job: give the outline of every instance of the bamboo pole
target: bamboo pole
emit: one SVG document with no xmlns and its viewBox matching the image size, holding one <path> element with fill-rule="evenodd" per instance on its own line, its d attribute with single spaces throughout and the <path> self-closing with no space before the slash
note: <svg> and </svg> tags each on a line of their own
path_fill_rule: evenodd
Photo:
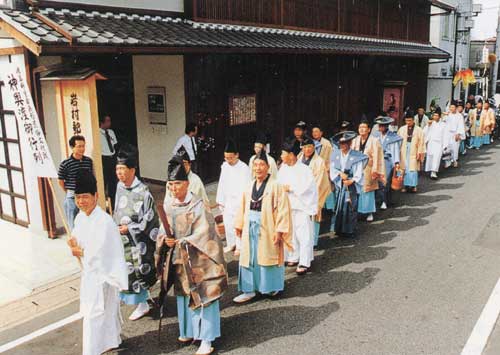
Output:
<svg viewBox="0 0 500 355">
<path fill-rule="evenodd" d="M 53 186 L 52 179 L 48 177 L 48 182 L 53 196 L 53 200 L 57 210 L 63 222 L 63 225 L 66 232 L 67 237 L 68 241 L 71 237 L 71 235 L 69 227 L 67 223 L 66 218 L 63 212 L 59 202 L 56 197 L 55 190 Z M 78 261 L 81 270 L 83 267 L 80 257 L 76 257 Z"/>
</svg>

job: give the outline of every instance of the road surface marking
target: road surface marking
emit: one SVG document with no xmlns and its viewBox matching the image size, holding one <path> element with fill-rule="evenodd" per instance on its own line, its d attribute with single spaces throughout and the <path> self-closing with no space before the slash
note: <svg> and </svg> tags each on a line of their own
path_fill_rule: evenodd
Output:
<svg viewBox="0 0 500 355">
<path fill-rule="evenodd" d="M 82 318 L 81 313 L 77 313 L 73 315 L 54 323 L 44 327 L 29 334 L 5 344 L 0 346 L 0 354 L 14 348 L 22 344 L 30 341 L 38 337 L 76 321 Z"/>
<path fill-rule="evenodd" d="M 481 355 L 486 347 L 489 338 L 494 328 L 500 313 L 500 279 L 499 279 L 485 306 L 484 307 L 480 316 L 466 344 L 461 353 L 461 355 Z"/>
</svg>

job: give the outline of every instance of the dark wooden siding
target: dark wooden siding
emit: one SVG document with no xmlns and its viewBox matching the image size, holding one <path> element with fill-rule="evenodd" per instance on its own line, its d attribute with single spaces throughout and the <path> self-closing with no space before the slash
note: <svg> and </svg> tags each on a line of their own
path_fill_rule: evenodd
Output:
<svg viewBox="0 0 500 355">
<path fill-rule="evenodd" d="M 317 122 L 323 126 L 329 138 L 337 129 L 341 120 L 348 120 L 356 123 L 365 117 L 371 120 L 381 110 L 382 94 L 385 81 L 407 81 L 405 105 L 413 107 L 425 105 L 426 93 L 427 61 L 395 58 L 292 55 L 185 55 L 187 121 L 211 122 L 201 129 L 204 135 L 215 138 L 215 150 L 210 150 L 201 157 L 202 165 L 201 174 L 205 181 L 210 181 L 218 176 L 223 154 L 224 141 L 229 135 L 239 142 L 241 149 L 241 158 L 246 162 L 252 153 L 253 140 L 258 131 L 265 132 L 271 140 L 272 153 L 277 158 L 283 138 L 291 134 L 293 125 L 299 120 L 303 120 L 311 124 Z M 257 94 L 257 123 L 234 127 L 228 127 L 228 97 L 235 94 Z"/>
<path fill-rule="evenodd" d="M 352 34 L 384 38 L 399 39 L 425 42 L 429 42 L 430 6 L 429 1 L 419 0 L 186 0 L 188 9 L 192 9 L 192 17 L 199 21 L 211 21 L 225 23 L 235 23 L 317 31 Z"/>
</svg>

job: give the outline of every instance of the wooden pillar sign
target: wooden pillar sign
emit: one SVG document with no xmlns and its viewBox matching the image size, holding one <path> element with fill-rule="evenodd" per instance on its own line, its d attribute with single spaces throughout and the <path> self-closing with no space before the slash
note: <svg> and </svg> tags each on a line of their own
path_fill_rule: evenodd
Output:
<svg viewBox="0 0 500 355">
<path fill-rule="evenodd" d="M 61 151 L 67 157 L 72 153 L 68 143 L 69 139 L 74 135 L 80 135 L 84 136 L 86 143 L 85 155 L 91 157 L 93 161 L 95 173 L 98 185 L 99 200 L 99 204 L 104 210 L 106 207 L 105 203 L 104 184 L 102 167 L 99 125 L 98 109 L 96 89 L 96 80 L 102 80 L 106 78 L 90 70 L 86 75 L 76 78 L 72 74 L 67 77 L 61 76 L 48 79 L 55 81 L 58 121 L 60 136 Z"/>
</svg>

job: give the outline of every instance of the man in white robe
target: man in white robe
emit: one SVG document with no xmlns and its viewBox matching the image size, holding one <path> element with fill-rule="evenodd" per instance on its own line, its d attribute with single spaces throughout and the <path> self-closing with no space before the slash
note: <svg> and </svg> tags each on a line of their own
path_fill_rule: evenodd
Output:
<svg viewBox="0 0 500 355">
<path fill-rule="evenodd" d="M 447 129 L 447 135 L 448 145 L 451 151 L 452 157 L 453 167 L 458 167 L 458 161 L 461 141 L 465 139 L 465 125 L 463 115 L 457 112 L 456 102 L 452 101 L 449 108 L 449 112 L 445 118 L 445 122 Z"/>
<path fill-rule="evenodd" d="M 268 160 L 270 178 L 274 180 L 277 178 L 277 174 L 278 170 L 276 161 L 266 150 L 267 140 L 266 136 L 264 134 L 257 136 L 254 145 L 254 150 L 255 154 L 250 158 L 248 166 L 249 166 L 252 175 L 252 179 L 255 179 L 255 173 L 253 169 L 253 164 L 257 155 L 259 155 L 262 150 L 266 151 L 266 156 Z"/>
<path fill-rule="evenodd" d="M 187 152 L 187 151 L 183 145 L 175 154 L 181 158 L 188 177 L 189 183 L 189 192 L 201 199 L 206 207 L 210 209 L 210 202 L 204 185 L 200 177 L 192 171 L 191 166 L 190 157 Z M 166 191 L 165 200 L 164 202 L 166 203 L 172 199 L 171 193 L 167 185 Z"/>
<path fill-rule="evenodd" d="M 316 214 L 318 210 L 318 188 L 314 179 L 313 173 L 309 167 L 299 161 L 297 157 L 301 151 L 300 142 L 296 140 L 289 140 L 284 143 L 281 156 L 283 163 L 278 172 L 278 181 L 284 188 L 288 195 L 292 211 L 293 238 L 292 242 L 293 248 L 293 252 L 287 252 L 285 259 L 287 262 L 287 266 L 297 266 L 296 273 L 302 275 L 308 272 L 314 257 L 313 252 L 314 241 L 313 228 L 313 218 Z"/>
<path fill-rule="evenodd" d="M 97 205 L 98 196 L 96 178 L 89 172 L 84 172 L 78 178 L 75 191 L 75 198 L 76 204 L 80 211 L 76 218 L 71 238 L 68 242 L 74 256 L 81 258 L 82 268 L 80 295 L 80 311 L 83 316 L 83 355 L 99 355 L 107 351 L 118 347 L 121 343 L 120 333 L 121 329 L 120 304 L 120 290 L 128 290 L 128 271 L 124 256 L 124 250 L 119 231 L 112 218 Z"/>
<path fill-rule="evenodd" d="M 442 157 L 445 150 L 448 150 L 448 140 L 447 127 L 445 123 L 441 121 L 441 111 L 438 107 L 432 114 L 432 119 L 428 125 L 424 129 L 424 136 L 426 147 L 426 156 L 425 171 L 430 173 L 431 179 L 437 179 Z"/>
<path fill-rule="evenodd" d="M 224 156 L 225 161 L 221 168 L 221 173 L 218 185 L 216 197 L 216 202 L 222 211 L 227 246 L 223 249 L 225 253 L 234 251 L 235 256 L 239 256 L 240 243 L 240 239 L 236 237 L 234 224 L 234 220 L 238 210 L 246 188 L 251 180 L 251 173 L 248 165 L 243 162 L 239 159 L 239 153 L 234 141 L 229 140 L 225 147 Z"/>
</svg>

